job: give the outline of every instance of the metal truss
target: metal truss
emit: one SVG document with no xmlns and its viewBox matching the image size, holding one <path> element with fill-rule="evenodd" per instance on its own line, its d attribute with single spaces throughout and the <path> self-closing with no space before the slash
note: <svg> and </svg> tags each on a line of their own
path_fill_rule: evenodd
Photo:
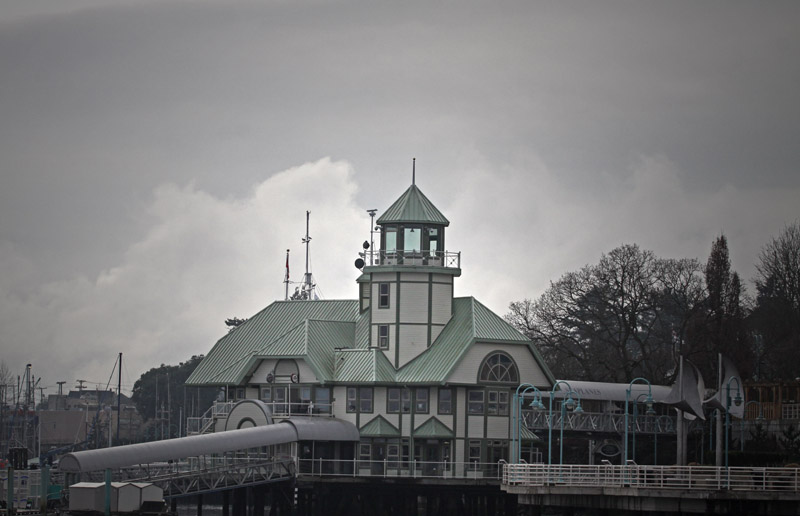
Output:
<svg viewBox="0 0 800 516">
<path fill-rule="evenodd" d="M 563 422 L 565 431 L 588 432 L 595 432 L 621 434 L 625 431 L 624 414 L 587 412 L 580 413 L 568 412 Z M 644 434 L 674 435 L 676 433 L 675 418 L 666 415 L 652 416 L 641 415 L 635 418 L 629 415 L 629 431 Z M 550 426 L 550 413 L 545 411 L 523 410 L 522 415 L 523 423 L 529 430 L 547 430 Z M 561 428 L 562 420 L 561 410 L 552 412 L 552 429 Z"/>
</svg>

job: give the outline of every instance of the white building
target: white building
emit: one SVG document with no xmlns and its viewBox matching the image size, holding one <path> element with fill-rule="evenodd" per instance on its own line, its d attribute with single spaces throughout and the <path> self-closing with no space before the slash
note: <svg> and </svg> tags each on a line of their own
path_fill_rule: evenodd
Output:
<svg viewBox="0 0 800 516">
<path fill-rule="evenodd" d="M 225 386 L 230 400 L 260 399 L 275 417 L 308 414 L 330 416 L 354 423 L 361 434 L 358 459 L 396 463 L 473 462 L 495 463 L 509 457 L 509 447 L 516 430 L 512 421 L 512 401 L 516 387 L 526 383 L 548 391 L 555 381 L 532 342 L 473 297 L 453 298 L 453 283 L 461 274 L 460 253 L 445 251 L 447 220 L 414 183 L 376 220 L 380 230 L 380 250 L 368 250 L 358 283 L 358 300 L 276 301 L 221 338 L 186 382 L 188 386 Z M 241 417 L 237 427 L 257 425 L 257 417 Z M 523 429 L 522 437 L 528 457 L 532 435 Z"/>
</svg>

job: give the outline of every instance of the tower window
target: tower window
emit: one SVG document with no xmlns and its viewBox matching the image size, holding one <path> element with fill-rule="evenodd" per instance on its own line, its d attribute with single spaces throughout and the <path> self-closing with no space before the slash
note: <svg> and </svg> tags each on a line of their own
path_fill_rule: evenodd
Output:
<svg viewBox="0 0 800 516">
<path fill-rule="evenodd" d="M 415 251 L 416 252 L 421 251 L 421 236 L 422 232 L 420 227 L 406 227 L 404 230 L 404 251 L 409 252 Z"/>
<path fill-rule="evenodd" d="M 390 283 L 379 283 L 379 305 L 378 303 L 379 308 L 390 308 Z"/>
<path fill-rule="evenodd" d="M 378 347 L 381 349 L 389 349 L 389 325 L 378 325 Z"/>
<path fill-rule="evenodd" d="M 429 236 L 429 256 L 433 257 L 437 256 L 439 249 L 439 233 L 437 228 L 428 228 Z"/>
<path fill-rule="evenodd" d="M 385 247 L 384 251 L 387 253 L 395 253 L 397 249 L 397 228 L 393 226 L 387 226 L 385 232 Z"/>
</svg>

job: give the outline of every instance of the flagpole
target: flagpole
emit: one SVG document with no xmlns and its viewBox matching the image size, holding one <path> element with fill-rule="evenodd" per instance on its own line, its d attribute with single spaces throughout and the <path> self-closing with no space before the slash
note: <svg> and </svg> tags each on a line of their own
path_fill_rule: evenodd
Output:
<svg viewBox="0 0 800 516">
<path fill-rule="evenodd" d="M 286 254 L 286 262 L 285 281 L 284 279 L 285 287 L 285 300 L 288 300 L 289 277 L 289 249 L 287 249 Z"/>
</svg>

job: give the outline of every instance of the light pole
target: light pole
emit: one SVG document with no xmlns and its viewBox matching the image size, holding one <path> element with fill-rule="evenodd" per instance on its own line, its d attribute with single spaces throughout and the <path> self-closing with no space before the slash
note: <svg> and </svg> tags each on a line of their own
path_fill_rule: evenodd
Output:
<svg viewBox="0 0 800 516">
<path fill-rule="evenodd" d="M 566 410 L 575 407 L 575 411 L 579 413 L 583 411 L 580 405 L 580 397 L 576 405 L 571 395 L 576 393 L 567 381 L 561 380 L 555 383 L 550 393 L 549 408 L 548 437 L 548 466 L 552 465 L 551 451 L 552 447 L 552 407 L 556 389 L 562 383 L 566 385 L 569 389 L 566 400 L 562 402 L 561 434 L 560 443 L 560 465 L 563 464 L 563 429 Z"/>
<path fill-rule="evenodd" d="M 748 406 L 752 404 L 757 404 L 759 408 L 759 413 L 756 419 L 757 422 L 760 423 L 764 421 L 763 411 L 763 407 L 760 401 L 752 400 L 745 403 L 744 410 L 745 415 Z M 744 416 L 740 422 L 740 451 L 743 452 L 744 450 Z"/>
<path fill-rule="evenodd" d="M 525 394 L 534 390 L 534 398 L 530 405 L 534 409 L 543 409 L 542 394 L 540 390 L 531 384 L 521 384 L 516 390 L 514 398 L 514 420 L 516 431 L 516 462 L 521 463 L 521 449 L 522 445 L 521 434 L 522 407 L 523 407 Z"/>
<path fill-rule="evenodd" d="M 627 465 L 628 457 L 628 435 L 629 425 L 628 418 L 629 402 L 633 384 L 640 380 L 646 383 L 648 387 L 648 394 L 645 402 L 648 408 L 648 412 L 652 410 L 653 401 L 652 394 L 652 387 L 649 381 L 642 377 L 632 379 L 626 391 L 626 395 L 624 419 L 625 434 L 624 451 L 624 459 L 623 466 Z"/>
<path fill-rule="evenodd" d="M 632 459 L 635 463 L 636 459 L 636 433 L 635 429 L 638 416 L 638 406 L 640 399 L 644 396 L 650 396 L 644 393 L 640 393 L 636 398 L 633 408 L 634 430 L 632 438 Z M 651 398 L 647 409 L 645 413 L 646 416 L 651 416 L 656 414 L 655 410 L 652 407 L 652 400 Z M 657 436 L 657 430 L 656 428 L 653 434 Z M 657 443 L 655 449 L 657 453 Z"/>
<path fill-rule="evenodd" d="M 725 424 L 725 467 L 727 472 L 729 465 L 728 453 L 729 449 L 729 428 L 730 424 L 731 390 L 731 382 L 735 380 L 736 382 L 736 396 L 733 402 L 738 407 L 742 402 L 741 391 L 741 385 L 737 377 L 733 376 L 726 382 L 726 401 Z"/>
</svg>

